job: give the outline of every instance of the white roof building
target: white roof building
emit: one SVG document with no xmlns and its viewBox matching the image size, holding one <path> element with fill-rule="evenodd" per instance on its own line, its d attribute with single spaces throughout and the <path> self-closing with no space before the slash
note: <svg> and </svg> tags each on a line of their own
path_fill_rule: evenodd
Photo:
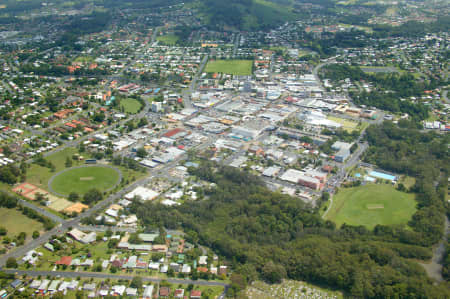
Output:
<svg viewBox="0 0 450 299">
<path fill-rule="evenodd" d="M 207 263 L 207 258 L 209 257 L 205 256 L 200 256 L 199 259 L 199 265 L 206 265 Z"/>
<path fill-rule="evenodd" d="M 154 288 L 154 286 L 152 285 L 147 285 L 144 290 L 143 295 L 143 299 L 151 299 L 152 297 L 153 292 Z"/>
<path fill-rule="evenodd" d="M 152 200 L 159 196 L 159 193 L 150 189 L 140 186 L 139 186 L 131 192 L 125 195 L 125 199 L 130 200 L 137 196 L 141 198 L 144 201 Z"/>
</svg>

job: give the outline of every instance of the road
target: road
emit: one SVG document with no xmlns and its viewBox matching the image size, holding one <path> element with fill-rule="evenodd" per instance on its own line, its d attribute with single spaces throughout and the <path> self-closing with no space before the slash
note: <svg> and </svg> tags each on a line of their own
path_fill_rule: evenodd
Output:
<svg viewBox="0 0 450 299">
<path fill-rule="evenodd" d="M 442 94 L 442 97 L 447 104 L 450 104 L 450 101 L 448 97 L 448 90 L 444 90 Z"/>
<path fill-rule="evenodd" d="M 442 263 L 444 255 L 446 250 L 445 248 L 448 236 L 450 233 L 450 223 L 449 219 L 445 216 L 445 229 L 444 234 L 442 239 L 439 243 L 434 249 L 432 258 L 430 263 L 420 263 L 425 269 L 429 277 L 434 279 L 439 282 L 443 282 L 445 280 L 442 276 L 442 267 L 443 269 Z"/>
<path fill-rule="evenodd" d="M 197 82 L 199 77 L 200 77 L 205 67 L 208 60 L 209 56 L 207 53 L 202 60 L 196 74 L 193 79 L 188 89 L 184 89 L 182 97 L 183 97 L 184 108 L 193 108 L 193 106 L 191 100 L 191 96 L 194 91 L 195 91 Z"/>
<path fill-rule="evenodd" d="M 313 74 L 317 81 L 321 84 L 322 84 L 320 79 L 318 75 L 319 72 L 322 67 L 326 65 L 335 63 L 336 61 L 333 59 L 331 59 L 331 60 L 319 63 L 313 70 Z"/>
<path fill-rule="evenodd" d="M 90 272 L 86 272 L 52 271 L 40 271 L 24 270 L 4 269 L 3 272 L 10 274 L 16 274 L 20 276 L 25 275 L 35 277 L 39 276 L 46 277 L 48 276 L 55 277 L 71 278 L 75 279 L 78 277 L 88 278 L 111 279 L 115 279 L 132 280 L 135 276 L 130 275 L 110 274 L 106 273 Z M 175 284 L 191 284 L 207 286 L 220 286 L 226 288 L 230 287 L 227 283 L 214 281 L 196 280 L 185 279 L 165 278 L 142 276 L 142 280 L 148 282 L 158 283 L 164 280 L 170 283 Z"/>
<path fill-rule="evenodd" d="M 159 33 L 159 27 L 156 27 L 152 35 L 151 42 L 150 44 L 152 45 L 155 43 L 157 36 L 158 31 Z"/>
<path fill-rule="evenodd" d="M 18 201 L 21 206 L 24 206 L 29 208 L 35 211 L 41 215 L 43 215 L 55 222 L 57 223 L 61 223 L 65 221 L 64 219 L 40 207 L 25 200 L 18 198 Z M 10 194 L 14 196 L 16 195 Z"/>
<path fill-rule="evenodd" d="M 233 51 L 233 57 L 236 57 L 239 46 L 240 40 L 240 35 L 238 32 L 235 37 L 235 39 Z"/>
</svg>

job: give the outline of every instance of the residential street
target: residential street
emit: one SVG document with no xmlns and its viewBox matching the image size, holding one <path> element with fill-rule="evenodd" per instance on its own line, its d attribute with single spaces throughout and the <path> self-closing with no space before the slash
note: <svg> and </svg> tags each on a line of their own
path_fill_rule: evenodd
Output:
<svg viewBox="0 0 450 299">
<path fill-rule="evenodd" d="M 3 272 L 11 274 L 16 274 L 20 276 L 25 275 L 36 277 L 37 276 L 50 276 L 55 278 L 59 278 L 59 277 L 76 279 L 77 277 L 88 278 L 113 279 L 118 279 L 131 280 L 135 276 L 128 275 L 100 273 L 94 272 L 87 272 L 79 271 L 81 272 L 59 271 L 50 271 L 16 270 L 4 269 Z M 196 280 L 182 279 L 169 278 L 165 279 L 146 276 L 141 276 L 143 281 L 146 282 L 158 283 L 164 280 L 174 284 L 191 284 L 207 286 L 218 286 L 227 287 L 230 286 L 226 283 L 215 281 Z"/>
</svg>

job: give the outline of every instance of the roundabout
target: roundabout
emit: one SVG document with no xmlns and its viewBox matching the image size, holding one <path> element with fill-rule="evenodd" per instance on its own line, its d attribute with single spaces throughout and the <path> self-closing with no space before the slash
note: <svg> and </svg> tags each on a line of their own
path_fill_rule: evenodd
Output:
<svg viewBox="0 0 450 299">
<path fill-rule="evenodd" d="M 114 167 L 107 165 L 84 165 L 81 166 L 69 168 L 59 172 L 52 176 L 48 182 L 48 187 L 49 191 L 58 196 L 67 197 L 71 192 L 75 192 L 82 196 L 88 191 L 93 188 L 95 188 L 102 192 L 109 191 L 115 188 L 122 180 L 122 174 L 120 170 Z"/>
</svg>

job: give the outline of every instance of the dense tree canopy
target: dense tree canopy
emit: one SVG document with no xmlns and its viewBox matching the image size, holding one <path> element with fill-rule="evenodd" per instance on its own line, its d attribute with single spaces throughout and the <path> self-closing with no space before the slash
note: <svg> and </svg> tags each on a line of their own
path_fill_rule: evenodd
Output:
<svg viewBox="0 0 450 299">
<path fill-rule="evenodd" d="M 425 232 L 401 229 L 397 227 L 377 226 L 372 232 L 363 227 L 343 226 L 336 230 L 334 224 L 321 218 L 316 210 L 304 203 L 300 199 L 268 191 L 260 179 L 234 168 L 215 165 L 212 161 L 205 161 L 196 169 L 190 169 L 191 173 L 202 179 L 214 183 L 205 192 L 207 200 L 192 202 L 173 208 L 147 203 L 143 205 L 134 204 L 131 209 L 143 220 L 145 225 L 151 227 L 183 228 L 187 233 L 187 239 L 195 235 L 199 242 L 209 247 L 232 262 L 240 278 L 233 276 L 231 292 L 235 292 L 242 288 L 242 281 L 247 282 L 260 278 L 270 282 L 276 282 L 286 277 L 340 288 L 355 296 L 371 298 L 404 297 L 440 297 L 450 296 L 448 288 L 443 285 L 435 287 L 427 277 L 422 267 L 409 259 L 430 259 L 431 251 L 422 245 L 430 246 L 434 238 L 424 240 Z"/>
</svg>

